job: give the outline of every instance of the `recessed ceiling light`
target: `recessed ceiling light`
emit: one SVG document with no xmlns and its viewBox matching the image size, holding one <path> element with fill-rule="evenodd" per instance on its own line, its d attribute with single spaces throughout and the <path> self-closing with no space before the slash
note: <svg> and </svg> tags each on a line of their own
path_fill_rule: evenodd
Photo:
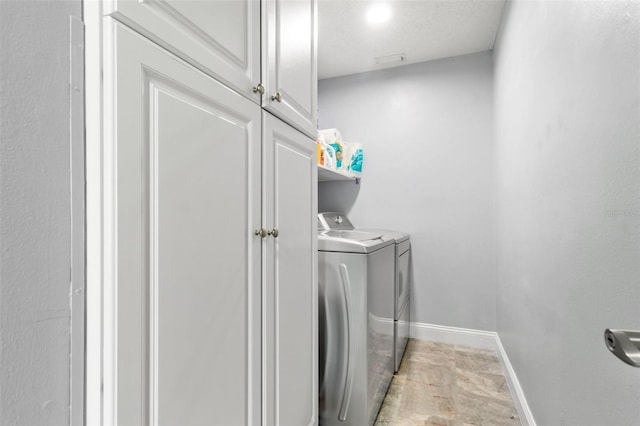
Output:
<svg viewBox="0 0 640 426">
<path fill-rule="evenodd" d="M 370 6 L 367 11 L 367 16 L 366 14 L 367 20 L 371 23 L 380 23 L 385 22 L 390 19 L 391 13 L 391 9 L 388 3 L 377 3 Z"/>
</svg>

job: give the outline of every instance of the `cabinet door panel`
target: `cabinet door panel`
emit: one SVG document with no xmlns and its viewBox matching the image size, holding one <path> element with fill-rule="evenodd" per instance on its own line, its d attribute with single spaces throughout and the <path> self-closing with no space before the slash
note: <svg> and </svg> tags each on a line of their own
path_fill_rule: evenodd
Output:
<svg viewBox="0 0 640 426">
<path fill-rule="evenodd" d="M 263 58 L 263 74 L 266 85 L 266 94 L 263 101 L 266 109 L 315 139 L 317 122 L 317 5 L 316 0 L 263 0 L 263 51 L 267 53 Z M 280 101 L 272 99 L 278 92 L 281 97 Z"/>
<path fill-rule="evenodd" d="M 125 23 L 164 47 L 258 103 L 261 97 L 251 91 L 260 81 L 260 0 L 217 0 L 213 1 L 193 0 L 118 0 L 110 3 L 112 17 Z"/>
<path fill-rule="evenodd" d="M 260 306 L 261 295 L 260 270 L 261 242 L 251 231 L 260 224 L 260 107 L 237 94 L 124 27 L 110 21 L 114 40 L 115 69 L 112 76 L 115 104 L 113 121 L 115 132 L 111 144 L 115 155 L 113 191 L 116 207 L 115 240 L 116 246 L 115 281 L 104 285 L 117 296 L 114 312 L 117 373 L 115 388 L 117 424 L 254 425 L 260 422 L 261 329 Z"/>
<path fill-rule="evenodd" d="M 315 425 L 317 414 L 317 251 L 316 233 L 317 185 L 315 146 L 312 140 L 268 113 L 264 113 L 264 147 L 266 170 L 265 186 L 266 208 L 266 226 L 270 229 L 276 227 L 279 231 L 277 238 L 268 237 L 266 252 L 266 267 L 267 275 L 265 284 L 266 342 L 264 403 L 266 417 L 265 422 L 269 425 Z"/>
</svg>

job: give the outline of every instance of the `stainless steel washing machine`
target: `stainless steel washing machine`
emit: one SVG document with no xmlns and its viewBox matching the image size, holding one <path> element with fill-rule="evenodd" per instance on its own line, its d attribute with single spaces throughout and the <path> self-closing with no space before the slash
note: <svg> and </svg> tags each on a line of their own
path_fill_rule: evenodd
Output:
<svg viewBox="0 0 640 426">
<path fill-rule="evenodd" d="M 393 359 L 394 313 L 392 301 L 394 296 L 394 263 L 395 241 L 378 233 L 370 233 L 354 230 L 345 215 L 334 214 L 333 218 L 318 218 L 332 220 L 330 229 L 318 232 L 319 335 L 320 345 L 319 363 L 320 367 L 320 426 L 356 426 L 373 425 L 393 375 Z"/>
</svg>

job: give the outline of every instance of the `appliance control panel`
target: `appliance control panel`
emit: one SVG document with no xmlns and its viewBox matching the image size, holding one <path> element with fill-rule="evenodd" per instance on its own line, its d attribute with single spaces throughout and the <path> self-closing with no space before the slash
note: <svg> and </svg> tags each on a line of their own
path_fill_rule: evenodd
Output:
<svg viewBox="0 0 640 426">
<path fill-rule="evenodd" d="M 318 222 L 319 220 L 318 229 L 319 231 L 342 230 L 353 230 L 354 228 L 350 221 L 343 213 L 333 212 L 324 212 L 318 214 Z"/>
</svg>

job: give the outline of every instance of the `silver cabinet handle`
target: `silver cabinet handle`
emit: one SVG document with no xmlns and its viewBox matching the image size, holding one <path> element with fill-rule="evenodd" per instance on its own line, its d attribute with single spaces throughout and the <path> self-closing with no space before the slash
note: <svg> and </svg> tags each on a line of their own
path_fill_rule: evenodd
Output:
<svg viewBox="0 0 640 426">
<path fill-rule="evenodd" d="M 605 329 L 604 336 L 606 346 L 613 354 L 624 362 L 635 367 L 640 367 L 640 331 L 631 330 Z"/>
<path fill-rule="evenodd" d="M 258 229 L 256 229 L 254 233 L 257 236 L 261 236 L 259 237 L 264 238 L 266 237 L 268 233 L 266 229 L 262 228 Z"/>
<path fill-rule="evenodd" d="M 273 101 L 282 102 L 282 98 L 281 91 L 280 93 L 279 91 L 274 94 L 276 95 L 271 96 L 271 100 Z"/>
<path fill-rule="evenodd" d="M 277 238 L 279 234 L 279 232 L 278 228 L 273 228 L 273 229 L 267 232 L 267 235 L 274 236 L 272 237 Z"/>
<path fill-rule="evenodd" d="M 262 95 L 264 95 L 265 91 L 265 88 L 260 82 L 257 86 L 253 87 L 253 93 L 259 93 Z"/>
</svg>

